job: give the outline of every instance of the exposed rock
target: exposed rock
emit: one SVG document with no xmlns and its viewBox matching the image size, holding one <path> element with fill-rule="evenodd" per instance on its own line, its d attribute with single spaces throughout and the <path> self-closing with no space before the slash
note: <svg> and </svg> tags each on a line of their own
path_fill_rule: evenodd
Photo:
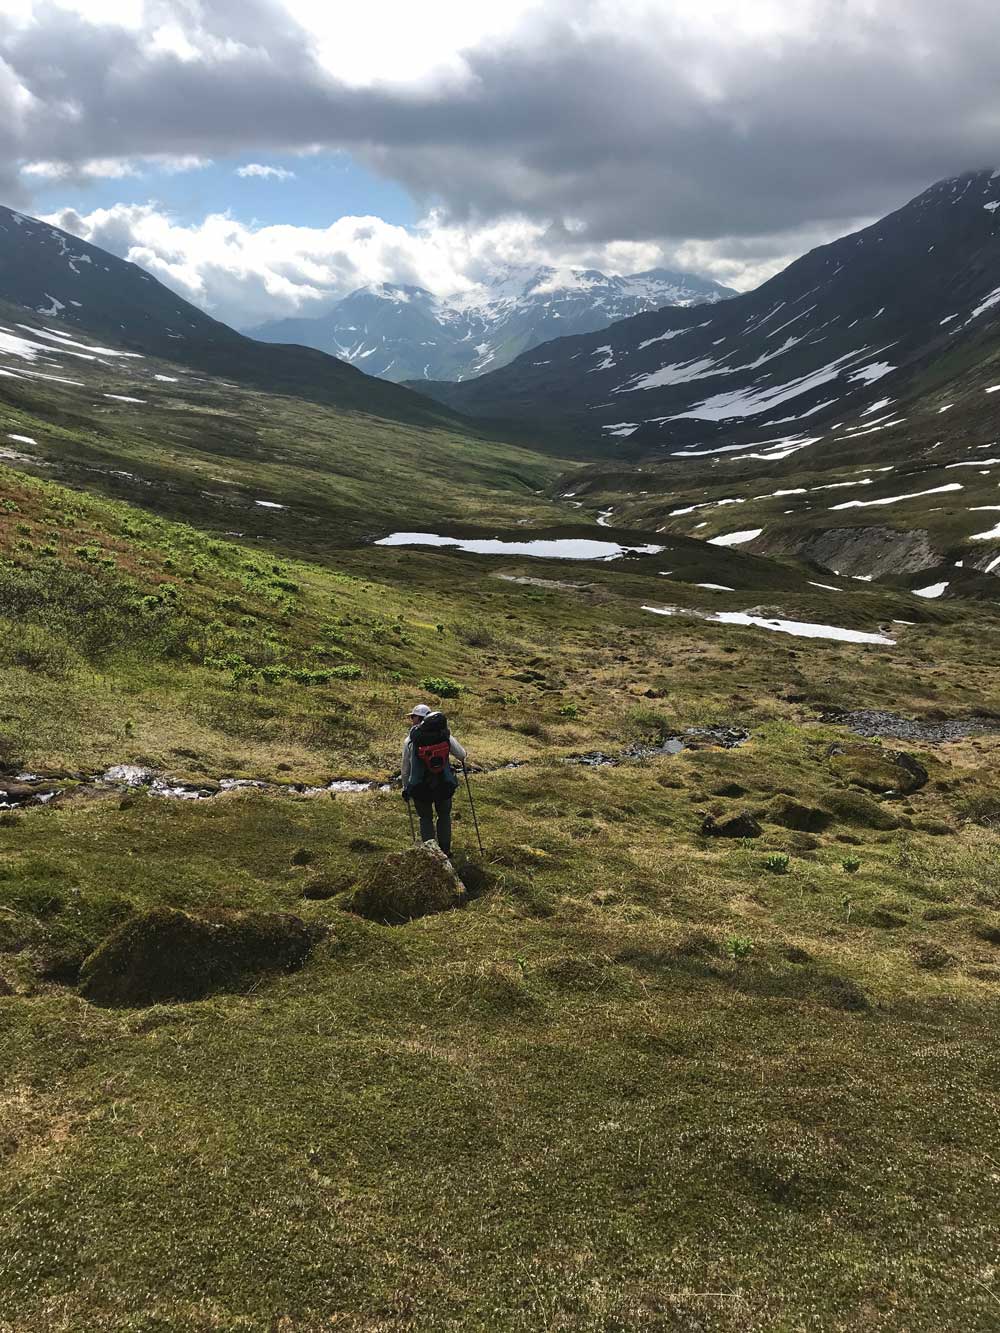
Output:
<svg viewBox="0 0 1000 1333">
<path fill-rule="evenodd" d="M 936 568 L 942 564 L 942 556 L 931 547 L 928 533 L 920 528 L 902 532 L 885 526 L 858 526 L 815 530 L 804 537 L 799 530 L 768 534 L 767 547 L 769 554 L 791 554 L 814 563 L 825 570 L 833 570 L 844 576 L 861 575 L 878 577 L 887 574 L 913 573 Z"/>
<path fill-rule="evenodd" d="M 257 974 L 301 968 L 323 931 L 290 914 L 259 912 L 221 912 L 202 918 L 169 908 L 158 908 L 135 917 L 113 932 L 86 960 L 81 971 L 81 993 L 93 1003 L 111 1007 L 142 1007 L 163 1002 L 196 1000 L 212 992 L 239 987 Z"/>
<path fill-rule="evenodd" d="M 881 794 L 908 795 L 924 787 L 930 779 L 926 768 L 906 752 L 887 750 L 875 745 L 839 743 L 830 747 L 827 753 L 833 772 L 844 781 Z"/>
<path fill-rule="evenodd" d="M 804 949 L 798 946 L 793 945 L 786 947 L 785 956 L 786 960 L 794 964 L 800 965 L 804 965 L 812 961 L 812 956 Z"/>
<path fill-rule="evenodd" d="M 763 830 L 757 819 L 748 811 L 744 811 L 719 821 L 712 815 L 707 816 L 700 827 L 703 836 L 734 838 L 755 838 L 762 835 Z"/>
<path fill-rule="evenodd" d="M 845 726 L 857 734 L 868 737 L 886 737 L 936 744 L 957 740 L 970 735 L 1000 731 L 1000 720 L 986 716 L 974 716 L 964 719 L 953 719 L 934 717 L 923 721 L 907 718 L 882 710 L 859 710 L 846 712 L 828 709 L 823 712 L 823 722 Z M 947 789 L 947 785 L 938 784 L 940 789 Z"/>
<path fill-rule="evenodd" d="M 365 884 L 360 887 L 346 904 L 347 910 L 383 924 L 398 925 L 423 916 L 463 906 L 467 898 L 465 887 L 448 859 L 434 841 L 415 845 L 387 856 L 374 868 Z"/>
<path fill-rule="evenodd" d="M 977 937 L 984 942 L 996 947 L 1000 947 L 1000 927 L 987 925 L 980 927 L 976 930 Z"/>
<path fill-rule="evenodd" d="M 29 799 L 34 795 L 36 788 L 32 785 L 11 779 L 0 779 L 0 799 L 13 803 Z"/>
<path fill-rule="evenodd" d="M 109 783 L 122 784 L 132 787 L 138 787 L 151 784 L 157 772 L 152 768 L 135 764 L 121 764 L 108 768 L 102 775 L 102 780 Z"/>
<path fill-rule="evenodd" d="M 833 821 L 833 817 L 828 811 L 812 806 L 808 806 L 786 797 L 778 797 L 769 806 L 765 816 L 767 821 L 789 829 L 811 833 L 821 832 L 828 828 Z"/>
</svg>

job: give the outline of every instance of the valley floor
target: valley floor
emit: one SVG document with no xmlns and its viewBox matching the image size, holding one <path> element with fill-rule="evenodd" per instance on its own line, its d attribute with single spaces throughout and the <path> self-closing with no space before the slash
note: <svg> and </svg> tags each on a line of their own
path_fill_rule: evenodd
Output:
<svg viewBox="0 0 1000 1333">
<path fill-rule="evenodd" d="M 642 612 L 665 585 L 655 557 L 598 566 L 367 547 L 316 563 L 291 560 L 3 469 L 0 580 L 0 782 L 58 773 L 59 798 L 0 812 L 0 1214 L 1 1333 L 490 1329 L 995 1329 L 998 1024 L 1000 1009 L 1000 870 L 996 652 L 1000 621 L 873 588 L 836 609 L 791 566 L 753 562 L 769 607 L 873 630 L 898 618 L 892 648 L 802 639 L 694 618 L 683 611 L 750 601 L 675 584 L 676 617 Z M 421 696 L 441 701 L 471 755 L 487 854 L 480 862 L 460 796 L 459 865 L 473 892 L 467 907 L 393 928 L 347 912 L 351 890 L 410 835 L 399 796 L 236 789 L 196 803 L 74 783 L 74 775 L 132 762 L 196 785 L 224 777 L 290 784 L 393 777 L 406 711 Z M 79 966 L 108 933 L 148 908 L 166 906 L 201 916 L 245 910 L 292 912 L 324 932 L 301 971 L 261 976 L 193 1003 L 102 1009 L 77 993 Z M 987 714 L 978 733 L 947 741 L 865 742 L 823 712 L 864 706 L 918 716 Z M 641 756 L 674 734 L 711 722 L 747 731 L 746 743 L 726 750 L 701 737 L 677 755 Z M 701 827 L 748 811 L 760 837 L 707 838 Z M 892 756 L 901 746 L 917 760 L 917 779 Z M 596 750 L 617 764 L 566 763 Z"/>
</svg>

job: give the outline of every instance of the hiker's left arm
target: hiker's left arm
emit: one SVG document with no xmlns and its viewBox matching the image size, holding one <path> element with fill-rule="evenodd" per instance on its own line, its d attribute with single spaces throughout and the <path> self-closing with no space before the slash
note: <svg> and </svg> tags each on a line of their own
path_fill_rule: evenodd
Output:
<svg viewBox="0 0 1000 1333">
<path fill-rule="evenodd" d="M 451 754 L 461 762 L 465 762 L 467 755 L 466 749 L 452 736 L 450 739 L 450 748 Z"/>
</svg>

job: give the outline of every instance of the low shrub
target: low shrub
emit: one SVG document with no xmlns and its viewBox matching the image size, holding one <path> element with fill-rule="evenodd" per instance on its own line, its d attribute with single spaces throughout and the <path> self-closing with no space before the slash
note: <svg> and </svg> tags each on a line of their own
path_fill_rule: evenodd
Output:
<svg viewBox="0 0 1000 1333">
<path fill-rule="evenodd" d="M 440 698 L 451 698 L 458 697 L 462 692 L 464 687 L 460 684 L 447 677 L 425 677 L 420 682 L 421 688 Z"/>
</svg>

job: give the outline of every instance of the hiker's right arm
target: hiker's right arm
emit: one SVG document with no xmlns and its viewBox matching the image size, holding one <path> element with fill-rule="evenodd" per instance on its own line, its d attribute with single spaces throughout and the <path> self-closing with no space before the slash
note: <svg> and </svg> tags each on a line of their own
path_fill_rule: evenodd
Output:
<svg viewBox="0 0 1000 1333">
<path fill-rule="evenodd" d="M 402 783 L 404 791 L 408 784 L 410 775 L 412 748 L 408 738 L 403 744 L 401 762 L 401 773 Z"/>
</svg>

